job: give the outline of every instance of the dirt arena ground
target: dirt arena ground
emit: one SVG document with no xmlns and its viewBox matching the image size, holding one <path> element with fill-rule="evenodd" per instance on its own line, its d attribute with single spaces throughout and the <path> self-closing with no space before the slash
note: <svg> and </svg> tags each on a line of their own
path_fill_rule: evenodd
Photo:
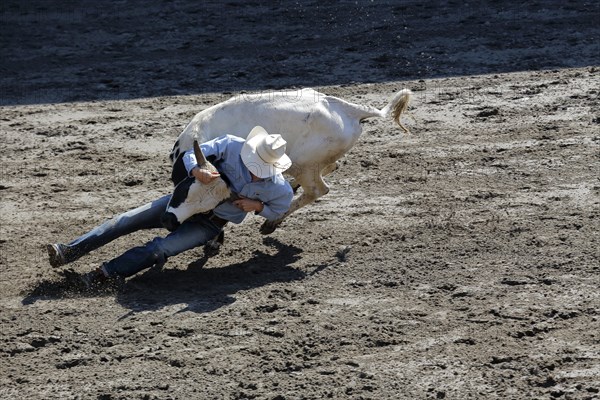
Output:
<svg viewBox="0 0 600 400">
<path fill-rule="evenodd" d="M 7 1 L 2 4 L 2 60 L 0 215 L 0 398 L 11 399 L 592 399 L 600 397 L 599 109 L 598 7 L 597 3 L 551 1 L 519 6 L 500 1 L 481 7 L 407 1 L 315 3 L 209 2 L 199 7 L 184 1 L 115 2 L 107 9 L 66 1 L 52 9 L 45 3 Z M 406 86 L 415 92 L 406 122 L 413 134 L 408 136 L 389 121 L 369 119 L 358 143 L 340 162 L 340 168 L 327 179 L 332 191 L 316 203 L 295 213 L 274 235 L 260 236 L 258 216 L 226 229 L 227 241 L 220 255 L 207 260 L 200 249 L 170 259 L 162 271 L 151 270 L 129 280 L 119 292 L 80 294 L 72 278 L 165 231 L 140 232 L 116 241 L 63 269 L 54 270 L 46 263 L 45 243 L 70 240 L 109 218 L 170 191 L 168 153 L 176 137 L 195 113 L 240 91 L 263 91 L 309 85 L 350 101 L 382 107 L 394 92 Z"/>
</svg>

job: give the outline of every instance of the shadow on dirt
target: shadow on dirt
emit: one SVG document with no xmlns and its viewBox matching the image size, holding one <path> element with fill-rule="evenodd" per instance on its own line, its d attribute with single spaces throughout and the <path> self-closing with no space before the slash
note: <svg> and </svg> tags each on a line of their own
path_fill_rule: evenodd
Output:
<svg viewBox="0 0 600 400">
<path fill-rule="evenodd" d="M 170 269 L 161 271 L 150 270 L 144 274 L 128 280 L 123 289 L 116 295 L 118 303 L 134 312 L 156 310 L 175 304 L 188 304 L 181 312 L 190 311 L 199 313 L 210 312 L 235 301 L 234 294 L 243 290 L 248 290 L 276 282 L 287 282 L 303 279 L 306 274 L 290 266 L 300 259 L 301 249 L 292 245 L 285 244 L 273 238 L 265 238 L 263 243 L 277 250 L 274 254 L 268 254 L 262 251 L 256 250 L 250 259 L 229 266 L 212 268 L 202 268 L 208 259 L 204 257 L 190 265 L 187 270 Z"/>
<path fill-rule="evenodd" d="M 0 5 L 0 44 L 4 52 L 0 64 L 0 104 L 5 105 L 139 98 L 248 90 L 268 90 L 292 87 L 384 82 L 439 77 L 588 66 L 597 64 L 597 24 L 599 8 L 592 3 L 555 1 L 517 2 L 506 0 L 471 3 L 408 0 L 400 2 L 393 0 L 351 2 L 279 1 L 262 4 L 239 0 L 203 2 L 189 0 L 128 2 L 106 2 L 62 0 L 4 0 Z"/>
<path fill-rule="evenodd" d="M 59 280 L 45 280 L 38 283 L 24 294 L 23 305 L 30 305 L 39 300 L 52 300 L 73 297 L 88 297 L 116 295 L 116 301 L 132 312 L 125 316 L 136 312 L 161 309 L 170 305 L 185 304 L 188 306 L 176 312 L 190 311 L 200 313 L 210 312 L 235 301 L 234 294 L 243 290 L 248 290 L 276 282 L 287 282 L 304 279 L 305 273 L 291 266 L 299 259 L 302 249 L 292 245 L 285 244 L 273 238 L 264 238 L 263 243 L 277 251 L 271 254 L 256 250 L 250 259 L 226 267 L 203 268 L 209 258 L 204 257 L 191 264 L 187 270 L 168 269 L 162 270 L 151 270 L 130 279 L 119 288 L 109 288 L 91 293 L 85 291 L 80 282 L 80 275 L 72 270 L 65 270 Z"/>
</svg>

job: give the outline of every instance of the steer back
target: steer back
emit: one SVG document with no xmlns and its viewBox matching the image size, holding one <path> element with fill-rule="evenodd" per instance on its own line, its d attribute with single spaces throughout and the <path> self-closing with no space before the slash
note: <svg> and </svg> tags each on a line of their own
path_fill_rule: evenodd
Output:
<svg viewBox="0 0 600 400">
<path fill-rule="evenodd" d="M 231 192 L 226 182 L 221 178 L 215 179 L 208 184 L 204 184 L 198 181 L 193 177 L 189 177 L 183 163 L 183 158 L 184 154 L 182 152 L 179 156 L 173 166 L 172 177 L 173 183 L 176 185 L 173 194 L 161 219 L 163 226 L 172 232 L 182 223 L 190 217 L 198 213 L 205 213 L 210 211 L 222 202 L 231 196 Z M 199 168 L 204 169 L 210 172 L 218 172 L 215 166 L 208 162 L 196 140 L 193 144 L 195 154 Z"/>
</svg>

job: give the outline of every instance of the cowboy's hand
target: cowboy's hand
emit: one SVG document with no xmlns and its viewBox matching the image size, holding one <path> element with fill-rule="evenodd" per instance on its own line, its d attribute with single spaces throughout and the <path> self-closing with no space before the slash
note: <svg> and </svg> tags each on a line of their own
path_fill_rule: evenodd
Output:
<svg viewBox="0 0 600 400">
<path fill-rule="evenodd" d="M 195 167 L 191 172 L 194 177 L 200 182 L 204 184 L 208 184 L 220 177 L 220 174 L 216 172 L 211 172 L 207 170 L 203 169 L 198 168 L 200 167 Z"/>
<path fill-rule="evenodd" d="M 240 209 L 245 212 L 251 212 L 253 211 L 258 213 L 262 212 L 264 208 L 264 204 L 260 201 L 246 198 L 242 198 L 237 200 L 232 203 Z"/>
</svg>

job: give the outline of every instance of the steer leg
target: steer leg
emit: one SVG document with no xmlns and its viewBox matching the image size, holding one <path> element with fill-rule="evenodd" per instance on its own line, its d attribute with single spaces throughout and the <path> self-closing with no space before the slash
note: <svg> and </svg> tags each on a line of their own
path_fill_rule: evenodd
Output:
<svg viewBox="0 0 600 400">
<path fill-rule="evenodd" d="M 338 169 L 338 165 L 336 162 L 329 164 L 321 171 L 321 176 L 324 177 L 328 175 Z M 301 185 L 298 181 L 298 179 L 293 178 L 289 180 L 289 182 L 293 190 L 294 194 L 296 194 Z"/>
<path fill-rule="evenodd" d="M 316 176 L 311 174 L 299 176 L 296 181 L 303 187 L 303 193 L 293 201 L 287 213 L 280 219 L 273 221 L 267 221 L 261 226 L 260 231 L 263 234 L 271 234 L 281 224 L 284 219 L 297 210 L 313 202 L 317 199 L 323 196 L 329 192 L 329 187 L 323 180 L 322 173 L 330 173 L 337 168 L 336 164 L 332 163 L 323 168 Z"/>
<path fill-rule="evenodd" d="M 335 163 L 328 164 L 321 172 L 321 176 L 326 176 L 337 170 L 338 166 L 337 162 L 333 162 Z"/>
</svg>

